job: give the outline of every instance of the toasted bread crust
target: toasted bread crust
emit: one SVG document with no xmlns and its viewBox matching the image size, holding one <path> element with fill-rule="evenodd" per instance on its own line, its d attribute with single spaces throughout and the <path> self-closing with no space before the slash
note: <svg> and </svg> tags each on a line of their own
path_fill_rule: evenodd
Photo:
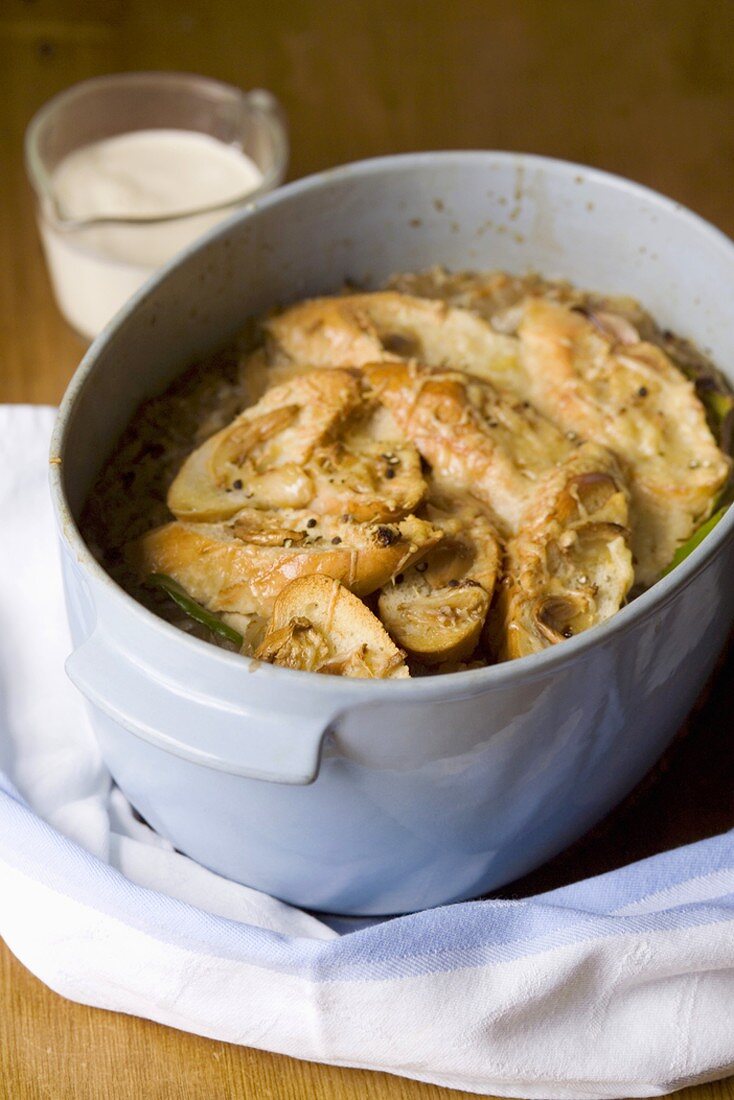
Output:
<svg viewBox="0 0 734 1100">
<path fill-rule="evenodd" d="M 617 459 L 605 448 L 590 443 L 582 445 L 538 486 L 536 495 L 525 517 L 523 530 L 507 543 L 503 579 L 498 600 L 488 623 L 488 641 L 499 659 L 506 660 L 536 652 L 602 622 L 620 609 L 634 580 L 628 521 L 629 497 Z"/>
<path fill-rule="evenodd" d="M 483 508 L 469 496 L 442 491 L 432 481 L 423 511 L 432 524 L 444 532 L 441 542 L 416 563 L 381 590 L 378 614 L 397 643 L 426 665 L 462 661 L 471 655 L 478 643 L 490 604 L 500 563 L 500 546 L 495 532 Z"/>
<path fill-rule="evenodd" d="M 320 367 L 348 365 L 359 366 L 376 361 L 418 360 L 432 366 L 444 365 L 513 387 L 513 382 L 521 382 L 517 342 L 495 331 L 487 321 L 469 310 L 453 308 L 443 302 L 391 291 L 382 292 L 313 299 L 293 306 L 268 321 L 266 327 L 279 352 L 291 362 Z"/>
<path fill-rule="evenodd" d="M 594 322 L 582 313 L 538 297 L 526 305 L 520 330 L 522 353 L 533 401 L 562 427 L 572 429 L 585 438 L 606 444 L 620 456 L 630 481 L 632 537 L 638 583 L 650 585 L 672 558 L 675 550 L 709 514 L 713 501 L 729 475 L 730 462 L 717 446 L 693 386 L 658 346 L 639 340 L 629 323 L 623 330 L 606 315 Z"/>
<path fill-rule="evenodd" d="M 532 497 L 535 483 L 540 475 L 572 450 L 572 445 L 554 425 L 525 402 L 499 391 L 490 384 L 453 371 L 434 370 L 414 364 L 368 364 L 363 370 L 378 399 L 387 406 L 400 428 L 432 466 L 434 478 L 440 483 L 471 493 L 489 508 L 495 522 L 503 533 L 512 534 L 518 529 L 522 516 Z"/>
<path fill-rule="evenodd" d="M 291 581 L 281 592 L 275 602 L 272 617 L 262 643 L 256 653 L 256 657 L 282 666 L 329 674 L 362 678 L 406 678 L 409 674 L 402 653 L 394 644 L 381 623 L 358 598 L 336 580 L 322 576 L 308 576 Z"/>
<path fill-rule="evenodd" d="M 243 654 L 263 643 L 263 660 L 356 676 L 381 675 L 368 657 L 377 619 L 359 599 L 380 593 L 373 603 L 393 642 L 405 650 L 415 675 L 530 654 L 604 621 L 621 607 L 633 582 L 648 587 L 714 507 L 732 465 L 711 434 L 734 423 L 734 396 L 693 370 L 702 399 L 668 356 L 674 344 L 636 304 L 587 294 L 565 284 L 500 275 L 435 277 L 403 276 L 399 285 L 437 296 L 425 298 L 393 290 L 306 300 L 262 322 L 266 343 L 236 361 L 238 383 L 228 373 L 221 406 L 198 421 L 197 446 L 175 476 L 166 500 L 176 518 L 127 546 L 125 557 L 141 581 L 153 572 L 166 573 L 244 636 Z M 327 605 L 366 637 L 336 651 Z M 159 483 L 169 481 L 189 430 L 175 438 Z M 148 523 L 162 522 L 162 499 L 158 488 Z M 246 395 L 261 398 L 222 427 Z M 142 522 L 115 535 L 116 560 L 122 539 L 143 529 Z M 184 612 L 206 625 L 204 617 L 180 595 Z M 137 589 L 123 560 L 123 583 Z"/>
<path fill-rule="evenodd" d="M 318 446 L 325 444 L 334 430 L 361 401 L 360 379 L 353 371 L 312 371 L 267 391 L 257 403 L 247 409 L 193 452 L 183 464 L 168 493 L 168 506 L 179 519 L 208 522 L 226 519 L 244 507 L 305 507 L 312 501 L 317 491 L 306 465 Z"/>
<path fill-rule="evenodd" d="M 176 521 L 153 530 L 129 547 L 128 559 L 142 579 L 155 572 L 171 575 L 197 600 L 213 611 L 270 614 L 275 599 L 288 582 L 300 576 L 320 574 L 332 577 L 362 597 L 384 585 L 392 575 L 431 549 L 441 538 L 440 530 L 413 516 L 393 524 L 360 524 L 331 517 L 314 517 L 306 512 L 282 510 L 273 514 L 244 509 L 227 524 L 193 524 Z"/>
<path fill-rule="evenodd" d="M 317 514 L 348 514 L 360 521 L 401 519 L 416 508 L 426 491 L 418 453 L 413 444 L 398 437 L 389 440 L 370 438 L 358 376 L 353 371 L 316 370 L 268 391 L 259 401 L 194 451 L 184 463 L 168 493 L 168 505 L 177 518 L 195 522 L 214 522 L 228 519 L 243 507 L 270 509 L 308 507 Z M 357 410 L 360 415 L 349 421 L 349 414 Z"/>
</svg>

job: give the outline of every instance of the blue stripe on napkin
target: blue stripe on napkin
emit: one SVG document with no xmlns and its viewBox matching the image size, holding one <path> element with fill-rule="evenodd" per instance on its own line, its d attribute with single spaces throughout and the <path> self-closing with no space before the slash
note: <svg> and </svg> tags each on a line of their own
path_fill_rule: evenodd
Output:
<svg viewBox="0 0 734 1100">
<path fill-rule="evenodd" d="M 593 879 L 521 901 L 494 900 L 463 903 L 392 919 L 327 942 L 287 936 L 209 914 L 192 906 L 138 886 L 36 817 L 0 774 L 0 858 L 54 890 L 127 923 L 149 935 L 190 948 L 207 948 L 225 958 L 236 958 L 264 968 L 324 981 L 395 979 L 502 962 L 588 940 L 734 921 L 734 832 L 668 852 Z M 663 890 L 686 884 L 687 901 L 652 913 L 619 917 L 615 911 Z M 696 902 L 694 886 L 716 872 L 720 877 L 717 896 Z"/>
</svg>

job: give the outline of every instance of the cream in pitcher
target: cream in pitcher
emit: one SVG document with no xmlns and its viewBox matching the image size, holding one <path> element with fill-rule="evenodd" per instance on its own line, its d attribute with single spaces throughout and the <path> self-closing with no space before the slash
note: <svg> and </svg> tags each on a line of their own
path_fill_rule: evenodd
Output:
<svg viewBox="0 0 734 1100">
<path fill-rule="evenodd" d="M 264 89 L 246 91 L 196 74 L 157 72 L 112 74 L 75 84 L 45 104 L 30 122 L 25 139 L 26 168 L 37 198 L 37 217 L 56 299 L 64 316 L 81 334 L 92 339 L 140 286 L 158 268 L 241 205 L 281 184 L 288 160 L 288 142 L 283 112 L 273 95 Z"/>
<path fill-rule="evenodd" d="M 75 328 L 92 338 L 145 280 L 159 266 L 229 214 L 231 205 L 258 188 L 262 182 L 262 172 L 246 154 L 205 134 L 186 130 L 141 130 L 112 137 L 77 149 L 58 163 L 51 180 L 57 208 L 72 228 L 44 220 L 40 229 L 63 313 Z"/>
</svg>

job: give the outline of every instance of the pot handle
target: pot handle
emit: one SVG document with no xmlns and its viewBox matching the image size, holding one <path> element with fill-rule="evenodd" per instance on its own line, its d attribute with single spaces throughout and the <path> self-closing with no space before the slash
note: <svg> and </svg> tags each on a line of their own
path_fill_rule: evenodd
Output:
<svg viewBox="0 0 734 1100">
<path fill-rule="evenodd" d="M 308 785 L 317 778 L 324 740 L 337 714 L 303 710 L 298 714 L 269 711 L 265 713 L 238 701 L 229 703 L 189 689 L 183 694 L 180 688 L 94 633 L 66 659 L 66 673 L 90 704 L 114 722 L 150 744 L 197 764 L 252 779 L 292 785 Z"/>
</svg>

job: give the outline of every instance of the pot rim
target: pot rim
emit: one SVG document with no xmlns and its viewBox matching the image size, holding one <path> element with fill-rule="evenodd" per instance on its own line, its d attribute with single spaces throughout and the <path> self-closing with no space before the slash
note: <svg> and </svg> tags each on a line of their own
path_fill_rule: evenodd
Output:
<svg viewBox="0 0 734 1100">
<path fill-rule="evenodd" d="M 581 659 L 614 636 L 625 634 L 671 601 L 703 571 L 734 537 L 734 506 L 681 564 L 604 622 L 560 644 L 519 659 L 472 670 L 408 679 L 370 681 L 326 676 L 261 663 L 189 635 L 147 609 L 121 588 L 98 562 L 84 540 L 68 504 L 63 479 L 63 458 L 77 397 L 96 367 L 98 356 L 144 302 L 172 272 L 215 239 L 226 237 L 234 225 L 257 218 L 259 211 L 286 203 L 342 178 L 357 179 L 441 164 L 499 163 L 523 170 L 535 168 L 553 176 L 576 177 L 644 201 L 667 217 L 682 220 L 717 247 L 734 255 L 734 242 L 726 234 L 682 204 L 634 181 L 593 167 L 539 155 L 489 150 L 459 150 L 400 154 L 371 158 L 332 168 L 292 182 L 247 205 L 192 244 L 154 274 L 95 339 L 80 362 L 64 394 L 53 431 L 50 450 L 50 481 L 52 498 L 62 534 L 76 561 L 117 600 L 173 642 L 194 648 L 202 660 L 216 661 L 248 674 L 258 670 L 281 679 L 287 676 L 292 686 L 360 704 L 379 701 L 415 702 L 475 695 L 513 682 L 530 683 L 552 670 Z"/>
</svg>

